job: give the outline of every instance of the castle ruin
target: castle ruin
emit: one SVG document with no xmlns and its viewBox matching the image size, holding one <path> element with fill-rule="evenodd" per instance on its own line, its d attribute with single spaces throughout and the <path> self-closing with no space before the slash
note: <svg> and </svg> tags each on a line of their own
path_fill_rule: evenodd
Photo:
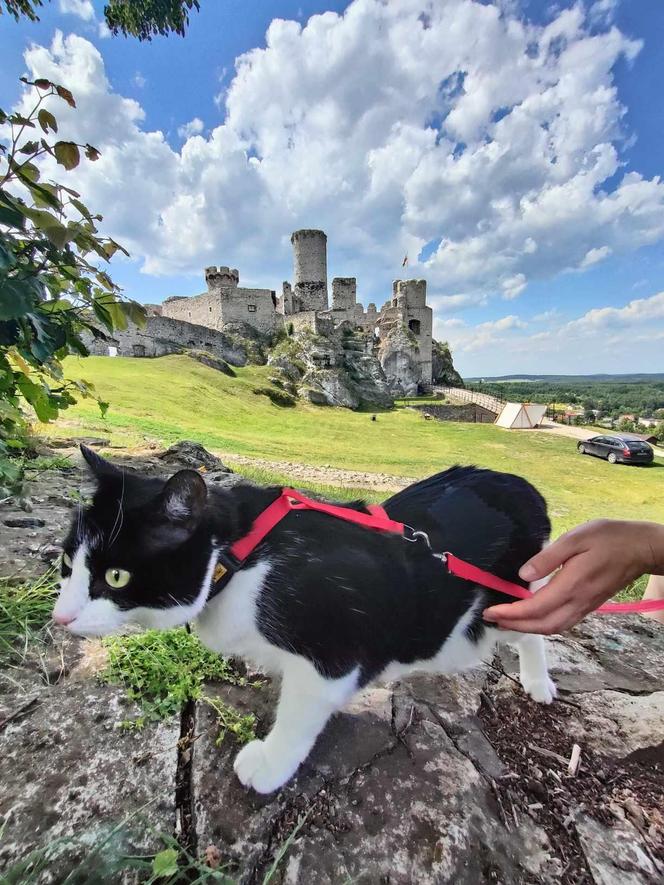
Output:
<svg viewBox="0 0 664 885">
<path fill-rule="evenodd" d="M 432 383 L 432 310 L 426 303 L 426 280 L 394 280 L 391 296 L 378 311 L 374 303 L 369 304 L 366 310 L 357 300 L 357 281 L 355 277 L 337 277 L 332 279 L 332 305 L 329 304 L 327 276 L 327 236 L 322 230 L 296 230 L 291 237 L 293 252 L 293 282 L 283 282 L 281 296 L 275 290 L 241 287 L 238 269 L 212 266 L 205 269 L 207 293 L 189 297 L 176 296 L 166 299 L 161 307 L 152 309 L 164 317 L 220 331 L 232 324 L 244 323 L 261 333 L 271 334 L 291 325 L 295 331 L 307 328 L 318 334 L 325 335 L 340 327 L 366 336 L 367 344 L 376 348 L 386 376 L 412 393 L 412 386 L 426 388 Z"/>
</svg>

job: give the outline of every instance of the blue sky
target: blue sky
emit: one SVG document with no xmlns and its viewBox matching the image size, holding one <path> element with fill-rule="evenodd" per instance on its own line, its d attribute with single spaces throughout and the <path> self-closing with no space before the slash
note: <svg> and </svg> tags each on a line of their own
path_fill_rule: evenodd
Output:
<svg viewBox="0 0 664 885">
<path fill-rule="evenodd" d="M 93 208 L 104 213 L 106 230 L 130 248 L 132 261 L 113 261 L 112 274 L 130 296 L 145 302 L 203 291 L 202 267 L 212 262 L 239 266 L 242 282 L 276 288 L 291 275 L 289 233 L 299 227 L 323 227 L 329 234 L 329 276 L 357 275 L 361 301 L 383 302 L 407 252 L 410 275 L 427 278 L 439 337 L 450 339 L 460 369 L 471 375 L 516 372 L 664 371 L 664 186 L 661 182 L 664 111 L 660 94 L 664 73 L 664 4 L 606 0 L 572 3 L 393 0 L 389 3 L 251 2 L 203 0 L 185 38 L 158 38 L 150 43 L 104 35 L 100 4 L 84 0 L 52 0 L 37 23 L 0 21 L 0 102 L 4 108 L 24 100 L 16 82 L 20 74 L 46 75 L 65 83 L 78 98 L 78 112 L 61 112 L 62 131 L 103 151 L 98 165 L 70 174 Z"/>
</svg>

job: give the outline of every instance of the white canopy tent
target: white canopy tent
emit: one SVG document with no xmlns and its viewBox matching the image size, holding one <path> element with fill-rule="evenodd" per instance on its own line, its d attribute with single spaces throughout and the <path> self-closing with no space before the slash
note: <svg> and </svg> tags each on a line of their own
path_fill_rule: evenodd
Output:
<svg viewBox="0 0 664 885">
<path fill-rule="evenodd" d="M 546 412 L 546 405 L 531 403 L 506 402 L 500 414 L 495 421 L 495 425 L 510 429 L 520 429 L 533 428 L 539 426 Z"/>
</svg>

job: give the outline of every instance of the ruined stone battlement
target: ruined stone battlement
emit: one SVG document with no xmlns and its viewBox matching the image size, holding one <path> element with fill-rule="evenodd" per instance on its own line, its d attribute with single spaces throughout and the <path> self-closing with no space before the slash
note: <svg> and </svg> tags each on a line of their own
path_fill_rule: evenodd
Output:
<svg viewBox="0 0 664 885">
<path fill-rule="evenodd" d="M 210 266 L 205 269 L 205 279 L 209 291 L 214 291 L 223 287 L 229 287 L 234 288 L 239 285 L 239 271 L 234 268 L 232 269 L 226 266 Z"/>
<path fill-rule="evenodd" d="M 426 280 L 422 279 L 402 280 L 398 279 L 393 281 L 393 291 L 392 306 L 396 307 L 398 306 L 406 308 L 422 308 L 426 306 Z"/>
</svg>

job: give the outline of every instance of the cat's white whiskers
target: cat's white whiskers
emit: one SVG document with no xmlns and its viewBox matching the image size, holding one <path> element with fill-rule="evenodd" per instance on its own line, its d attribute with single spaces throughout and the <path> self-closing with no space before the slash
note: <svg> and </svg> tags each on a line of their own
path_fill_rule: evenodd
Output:
<svg viewBox="0 0 664 885">
<path fill-rule="evenodd" d="M 108 548 L 110 548 L 119 535 L 120 531 L 121 531 L 124 519 L 124 513 L 123 508 L 125 489 L 125 473 L 122 471 L 122 478 L 121 495 L 120 495 L 118 511 L 115 522 L 111 530 L 110 537 L 108 544 Z"/>
</svg>

